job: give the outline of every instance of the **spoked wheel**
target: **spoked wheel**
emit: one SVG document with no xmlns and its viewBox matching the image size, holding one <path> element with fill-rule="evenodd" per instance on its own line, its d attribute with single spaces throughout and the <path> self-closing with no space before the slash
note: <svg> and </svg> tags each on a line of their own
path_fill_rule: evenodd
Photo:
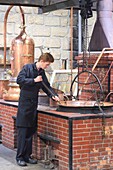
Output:
<svg viewBox="0 0 113 170">
<path fill-rule="evenodd" d="M 86 92 L 88 95 L 88 93 L 90 94 L 86 100 L 92 99 L 97 101 L 98 100 L 100 101 L 102 99 L 103 95 L 103 89 L 101 85 L 100 81 L 96 75 L 92 72 L 87 70 L 84 70 L 80 72 L 76 75 L 71 84 L 70 91 L 70 95 L 72 98 L 79 99 L 79 96 L 84 92 Z M 77 86 L 77 90 L 75 95 L 74 92 L 74 91 L 75 83 L 79 84 Z"/>
</svg>

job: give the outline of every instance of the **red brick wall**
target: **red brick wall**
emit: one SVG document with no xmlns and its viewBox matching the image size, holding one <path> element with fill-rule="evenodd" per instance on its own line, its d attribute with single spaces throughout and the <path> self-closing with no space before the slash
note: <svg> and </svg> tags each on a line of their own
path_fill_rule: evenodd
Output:
<svg viewBox="0 0 113 170">
<path fill-rule="evenodd" d="M 108 53 L 106 55 L 101 57 L 101 59 L 97 63 L 95 68 L 94 70 L 93 67 L 97 60 L 99 56 L 99 54 L 90 54 L 90 57 L 86 56 L 85 58 L 87 62 L 86 68 L 84 68 L 84 70 L 92 71 L 99 79 L 100 82 L 104 92 L 103 95 L 103 96 L 99 94 L 102 98 L 102 100 L 104 100 L 108 93 L 108 85 L 109 87 L 108 80 L 108 70 L 113 59 L 112 54 L 110 57 Z M 100 89 L 98 85 L 99 84 L 95 82 L 95 83 L 87 85 L 79 84 L 79 89 L 82 89 L 82 91 L 79 96 L 79 99 L 84 100 L 88 99 L 93 100 L 95 100 L 93 88 L 96 92 L 98 88 L 98 93 L 100 90 Z M 79 78 L 79 82 L 86 83 L 91 82 L 95 80 L 93 76 L 92 77 L 91 74 L 83 73 L 85 74 L 80 74 Z M 110 80 L 110 88 L 112 91 L 113 87 L 112 86 L 113 82 L 112 71 L 113 73 L 113 68 L 111 69 Z M 81 72 L 83 70 L 83 63 L 80 63 L 79 72 Z M 82 57 L 81 55 L 77 57 L 78 63 L 80 59 L 81 60 Z M 88 78 L 90 79 L 87 79 L 89 75 L 91 76 Z M 93 71 L 91 70 L 93 69 Z"/>
<path fill-rule="evenodd" d="M 113 123 L 113 118 L 106 118 L 105 125 L 105 130 L 104 132 L 104 127 L 102 122 L 102 118 L 97 118 L 95 117 L 94 119 L 78 120 L 73 120 L 73 170 L 77 169 L 78 170 L 87 170 L 91 169 L 91 170 L 95 169 L 108 170 L 112 170 L 113 168 L 113 126 L 112 121 Z M 47 131 L 52 133 L 52 135 L 57 137 L 61 139 L 61 144 L 59 144 L 58 148 L 59 152 L 58 157 L 59 155 L 59 162 L 60 170 L 68 170 L 69 164 L 68 166 L 69 160 L 69 140 L 68 136 L 69 130 L 68 122 L 67 120 L 63 120 L 60 118 L 56 118 L 52 116 L 45 115 L 39 114 L 39 132 L 47 133 Z"/>
<path fill-rule="evenodd" d="M 62 118 L 52 116 L 46 115 L 48 114 L 43 114 L 39 113 L 38 124 L 38 133 L 41 133 L 53 136 L 54 137 L 61 140 L 60 143 L 61 144 L 56 144 L 52 142 L 50 142 L 50 146 L 51 144 L 57 151 L 57 155 L 55 156 L 57 156 L 59 160 L 60 170 L 68 170 L 69 153 L 69 140 L 68 136 L 69 132 L 68 120 L 66 120 Z"/>
<path fill-rule="evenodd" d="M 74 168 L 78 168 L 79 170 L 83 169 L 84 170 L 90 170 L 88 169 L 94 170 L 98 169 L 99 170 L 112 170 L 113 168 L 113 118 L 106 118 L 105 135 L 104 137 L 103 135 L 104 131 L 103 130 L 102 121 L 101 117 L 96 119 L 78 120 L 74 120 L 73 131 L 73 156 L 74 156 L 73 160 L 73 164 Z"/>
<path fill-rule="evenodd" d="M 12 116 L 16 115 L 17 108 L 10 106 L 0 104 L 0 124 L 2 124 L 2 141 L 3 145 L 7 146 L 9 148 L 14 148 L 15 144 L 14 142 L 15 142 L 14 140 L 15 136 L 13 135 L 15 135 L 14 131 L 15 133 L 14 121 L 12 117 Z"/>
<path fill-rule="evenodd" d="M 86 115 L 86 117 L 82 119 L 82 116 L 78 115 L 77 116 L 77 117 L 72 114 L 73 132 L 73 141 L 72 139 L 73 147 L 73 156 L 72 154 L 73 160 L 73 170 L 89 170 L 89 169 L 93 170 L 97 169 L 102 170 L 112 170 L 113 168 L 113 118 L 113 114 L 112 112 L 112 117 L 108 118 L 105 119 L 105 128 L 102 124 L 102 118 L 96 117 L 99 115 L 94 115 L 91 118 L 92 115 Z M 60 114 L 58 115 L 57 116 L 45 113 L 45 114 L 40 112 L 38 116 L 38 128 L 37 132 L 40 134 L 41 133 L 50 135 L 55 138 L 60 139 L 60 143 L 48 142 L 46 142 L 46 143 L 35 135 L 33 143 L 33 154 L 39 159 L 43 159 L 43 148 L 44 148 L 46 144 L 50 145 L 54 147 L 56 156 L 59 160 L 59 170 L 69 170 L 69 125 L 68 118 L 66 118 L 60 117 Z M 17 108 L 12 106 L 9 106 L 1 104 L 0 107 L 0 122 L 3 126 L 2 131 L 2 139 L 3 145 L 7 146 L 9 148 L 14 149 L 15 145 L 15 128 L 14 121 L 12 118 L 12 116 L 16 115 Z M 80 120 L 75 120 L 79 116 Z M 67 113 L 67 116 L 70 115 L 70 113 Z"/>
</svg>

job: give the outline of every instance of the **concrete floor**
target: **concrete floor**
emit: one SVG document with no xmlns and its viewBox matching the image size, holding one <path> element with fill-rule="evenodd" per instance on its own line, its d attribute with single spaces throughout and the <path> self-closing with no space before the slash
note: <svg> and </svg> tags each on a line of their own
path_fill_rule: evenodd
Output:
<svg viewBox="0 0 113 170">
<path fill-rule="evenodd" d="M 49 168 L 44 168 L 44 165 L 40 163 L 33 165 L 29 164 L 25 167 L 21 167 L 17 165 L 16 160 L 15 162 L 16 151 L 9 149 L 5 147 L 1 144 L 0 145 L 0 170 L 44 170 Z"/>
</svg>

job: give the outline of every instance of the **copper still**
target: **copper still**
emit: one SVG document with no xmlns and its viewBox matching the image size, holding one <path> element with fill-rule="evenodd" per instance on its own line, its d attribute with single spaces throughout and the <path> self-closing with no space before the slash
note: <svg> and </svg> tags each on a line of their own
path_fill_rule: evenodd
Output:
<svg viewBox="0 0 113 170">
<path fill-rule="evenodd" d="M 33 38 L 32 40 L 29 36 L 28 37 L 24 31 L 22 31 L 19 36 L 12 40 L 11 48 L 10 48 L 12 56 L 11 61 L 11 67 L 12 75 L 13 77 L 17 77 L 18 74 L 21 69 L 22 69 L 23 65 L 30 63 L 33 63 L 34 61 L 34 43 Z"/>
<path fill-rule="evenodd" d="M 20 90 L 18 84 L 16 83 L 16 79 L 19 72 L 25 64 L 32 63 L 34 62 L 34 43 L 33 39 L 28 36 L 25 31 L 25 24 L 24 13 L 21 7 L 19 7 L 20 9 L 21 14 L 22 18 L 22 29 L 20 33 L 17 37 L 13 39 L 11 45 L 11 49 L 10 47 L 12 57 L 11 58 L 11 75 L 12 75 L 9 81 L 9 90 L 5 93 L 3 94 L 3 98 L 4 100 L 13 101 L 18 101 L 19 97 L 19 94 Z M 6 68 L 6 25 L 9 11 L 10 11 L 13 6 L 10 6 L 7 11 L 5 16 L 4 27 L 4 71 Z"/>
<path fill-rule="evenodd" d="M 3 97 L 3 95 L 5 92 L 6 91 L 10 88 L 8 86 L 9 80 L 7 79 L 0 79 L 0 99 L 4 98 Z"/>
</svg>

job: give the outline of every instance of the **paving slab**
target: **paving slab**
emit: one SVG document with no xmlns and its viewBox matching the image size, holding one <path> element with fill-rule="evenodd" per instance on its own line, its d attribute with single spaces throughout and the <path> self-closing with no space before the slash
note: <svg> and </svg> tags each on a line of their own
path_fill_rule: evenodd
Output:
<svg viewBox="0 0 113 170">
<path fill-rule="evenodd" d="M 16 155 L 16 151 L 14 150 L 12 150 L 6 147 L 1 144 L 0 145 L 0 170 L 45 170 L 44 165 L 40 163 L 38 164 L 33 165 L 29 164 L 27 165 L 29 166 L 23 167 L 18 166 L 15 159 Z"/>
</svg>

